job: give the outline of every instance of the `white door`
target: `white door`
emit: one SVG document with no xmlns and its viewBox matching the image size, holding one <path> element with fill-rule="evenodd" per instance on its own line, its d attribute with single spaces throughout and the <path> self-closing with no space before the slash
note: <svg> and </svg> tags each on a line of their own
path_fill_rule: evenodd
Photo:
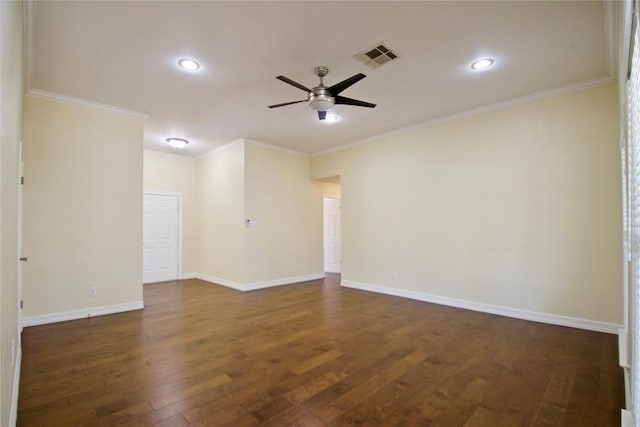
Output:
<svg viewBox="0 0 640 427">
<path fill-rule="evenodd" d="M 143 282 L 147 283 L 174 280 L 178 280 L 178 219 L 179 197 L 171 195 L 145 194 L 143 206 Z"/>
<path fill-rule="evenodd" d="M 324 257 L 324 271 L 327 272 L 337 273 L 341 272 L 341 214 L 340 199 L 325 196 L 323 199 L 323 235 Z"/>
</svg>

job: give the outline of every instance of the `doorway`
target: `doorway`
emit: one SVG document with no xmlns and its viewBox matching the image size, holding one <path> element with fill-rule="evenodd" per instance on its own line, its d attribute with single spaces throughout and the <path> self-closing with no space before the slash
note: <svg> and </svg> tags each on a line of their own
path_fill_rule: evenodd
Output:
<svg viewBox="0 0 640 427">
<path fill-rule="evenodd" d="M 341 273 L 341 202 L 340 198 L 328 196 L 323 196 L 323 243 L 324 265 L 324 271 L 332 273 Z"/>
<path fill-rule="evenodd" d="M 180 272 L 179 263 L 180 234 L 179 219 L 181 196 L 177 194 L 150 192 L 145 192 L 143 200 L 143 282 L 147 283 L 177 280 Z"/>
<path fill-rule="evenodd" d="M 22 318 L 23 308 L 23 264 L 29 259 L 23 255 L 23 203 L 24 169 L 23 142 L 19 141 L 19 161 L 18 184 L 18 209 L 17 240 L 18 246 L 17 251 L 19 259 L 18 258 L 17 281 L 17 288 L 18 298 L 17 302 L 18 306 L 18 325 L 20 333 L 23 331 L 23 322 Z M 21 336 L 19 333 L 19 342 L 21 342 Z"/>
</svg>

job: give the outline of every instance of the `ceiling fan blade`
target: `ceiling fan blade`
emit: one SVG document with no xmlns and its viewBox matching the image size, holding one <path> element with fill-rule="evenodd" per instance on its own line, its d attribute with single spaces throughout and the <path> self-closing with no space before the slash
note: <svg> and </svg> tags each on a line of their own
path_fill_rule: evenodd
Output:
<svg viewBox="0 0 640 427">
<path fill-rule="evenodd" d="M 318 114 L 319 120 L 325 120 L 326 118 L 326 111 L 318 111 Z"/>
<path fill-rule="evenodd" d="M 275 108 L 293 104 L 304 102 L 307 102 L 306 98 L 305 100 L 295 101 L 278 104 L 268 106 L 268 108 Z"/>
<path fill-rule="evenodd" d="M 328 90 L 334 97 L 352 85 L 356 83 L 362 79 L 367 76 L 361 73 L 360 73 L 351 77 L 328 88 Z"/>
<path fill-rule="evenodd" d="M 376 108 L 376 104 L 374 104 L 362 101 L 349 98 L 340 96 L 336 96 L 335 99 L 335 105 L 339 104 L 357 106 L 372 108 Z"/>
<path fill-rule="evenodd" d="M 303 85 L 292 80 L 284 76 L 281 75 L 276 77 L 278 79 L 295 87 L 305 91 L 307 92 L 311 92 L 311 90 Z"/>
</svg>

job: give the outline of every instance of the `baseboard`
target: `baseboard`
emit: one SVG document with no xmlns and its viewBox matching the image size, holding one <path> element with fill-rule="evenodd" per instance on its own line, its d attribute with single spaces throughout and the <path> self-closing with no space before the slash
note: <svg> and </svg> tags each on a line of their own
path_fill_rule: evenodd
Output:
<svg viewBox="0 0 640 427">
<path fill-rule="evenodd" d="M 179 280 L 185 280 L 194 279 L 198 277 L 198 274 L 196 273 L 183 273 L 182 275 L 181 273 Z"/>
<path fill-rule="evenodd" d="M 632 412 L 628 411 L 629 410 L 622 409 L 621 412 L 621 427 L 634 427 L 635 425 L 634 418 Z"/>
<path fill-rule="evenodd" d="M 134 302 L 111 305 L 107 306 L 95 307 L 71 311 L 54 313 L 27 317 L 23 318 L 23 323 L 24 327 L 34 326 L 65 321 L 74 320 L 83 318 L 99 316 L 119 313 L 136 310 L 143 309 L 144 305 L 143 301 L 134 301 Z"/>
<path fill-rule="evenodd" d="M 585 319 L 556 315 L 482 303 L 459 299 L 434 295 L 420 292 L 387 287 L 357 282 L 342 280 L 341 285 L 346 287 L 418 300 L 443 305 L 515 318 L 532 321 L 607 333 L 614 334 L 618 334 L 622 325 Z"/>
<path fill-rule="evenodd" d="M 243 285 L 240 283 L 224 279 L 218 277 L 212 276 L 196 273 L 195 278 L 214 284 L 216 284 L 231 288 L 239 291 L 243 291 Z"/>
<path fill-rule="evenodd" d="M 290 277 L 266 281 L 249 283 L 245 284 L 224 279 L 213 276 L 210 276 L 197 273 L 196 272 L 195 277 L 208 282 L 228 287 L 243 292 L 290 284 L 320 279 L 324 277 L 324 273 L 316 273 L 307 275 Z"/>
<path fill-rule="evenodd" d="M 243 285 L 244 291 L 248 291 L 262 289 L 272 287 L 279 286 L 308 281 L 321 279 L 324 278 L 324 273 L 315 273 L 310 275 L 297 276 L 284 278 L 267 281 L 255 282 Z"/>
<path fill-rule="evenodd" d="M 15 427 L 17 422 L 17 414 L 19 391 L 20 380 L 21 366 L 21 359 L 22 353 L 21 346 L 18 346 L 16 354 L 16 358 L 15 362 L 12 395 L 10 412 L 9 425 L 11 427 Z"/>
</svg>

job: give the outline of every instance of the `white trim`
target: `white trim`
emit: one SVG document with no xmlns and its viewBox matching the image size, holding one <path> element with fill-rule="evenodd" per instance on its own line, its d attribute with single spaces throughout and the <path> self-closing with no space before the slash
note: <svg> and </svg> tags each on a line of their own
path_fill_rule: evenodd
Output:
<svg viewBox="0 0 640 427">
<path fill-rule="evenodd" d="M 217 277 L 196 273 L 195 278 L 214 284 L 216 284 L 231 288 L 240 291 L 244 291 L 242 284 L 237 282 L 231 281 Z"/>
<path fill-rule="evenodd" d="M 243 285 L 245 291 L 249 291 L 266 288 L 279 286 L 303 282 L 321 279 L 325 277 L 324 273 L 316 273 L 300 276 L 290 277 L 272 280 L 269 281 L 255 282 Z"/>
<path fill-rule="evenodd" d="M 25 317 L 23 323 L 25 327 L 35 326 L 40 325 L 79 319 L 119 313 L 130 311 L 143 309 L 144 305 L 143 301 L 134 301 L 132 302 L 96 307 L 82 309 L 70 311 Z"/>
<path fill-rule="evenodd" d="M 430 120 L 417 124 L 401 128 L 349 143 L 322 150 L 311 154 L 311 157 L 316 157 L 340 151 L 354 147 L 379 141 L 383 139 L 417 130 L 434 126 L 450 122 L 469 118 L 519 105 L 537 101 L 543 99 L 570 93 L 606 84 L 612 83 L 616 80 L 609 76 L 601 77 L 569 85 L 499 102 Z"/>
<path fill-rule="evenodd" d="M 118 107 L 77 98 L 50 92 L 38 89 L 30 89 L 27 93 L 28 96 L 37 97 L 69 104 L 79 105 L 97 110 L 120 114 L 133 117 L 140 119 L 146 119 L 151 116 L 148 114 L 137 112 Z"/>
<path fill-rule="evenodd" d="M 621 427 L 635 427 L 633 413 L 628 410 L 622 409 L 621 410 Z"/>
<path fill-rule="evenodd" d="M 178 258 L 177 275 L 176 280 L 179 280 L 182 276 L 182 271 L 183 239 L 183 217 L 182 210 L 183 212 L 182 201 L 182 193 L 178 192 L 172 192 L 157 190 L 143 190 L 143 199 L 145 195 L 155 195 L 172 197 L 176 197 L 178 200 Z"/>
<path fill-rule="evenodd" d="M 245 143 L 251 145 L 259 146 L 261 147 L 268 148 L 300 156 L 309 158 L 311 154 L 300 151 L 271 144 L 254 140 L 246 139 L 245 137 Z"/>
<path fill-rule="evenodd" d="M 309 158 L 311 156 L 307 153 L 271 144 L 249 139 L 245 138 L 240 138 L 235 140 L 212 149 L 194 158 L 197 160 L 203 159 L 216 154 L 219 152 L 231 147 L 235 144 L 241 144 L 258 146 L 292 154 Z"/>
<path fill-rule="evenodd" d="M 382 286 L 343 280 L 341 286 L 411 299 L 487 313 L 520 319 L 576 328 L 614 334 L 618 334 L 621 325 L 612 323 L 591 320 L 531 311 L 495 305 L 476 302 L 454 298 L 439 296 L 421 292 L 386 287 Z"/>
<path fill-rule="evenodd" d="M 214 148 L 196 157 L 195 156 L 195 160 L 200 160 L 214 155 L 222 151 L 232 147 L 239 144 L 244 144 L 244 140 L 245 139 L 241 138 Z"/>
<path fill-rule="evenodd" d="M 162 151 L 149 147 L 143 147 L 143 151 L 150 151 L 154 153 L 155 154 L 170 157 L 176 159 L 192 161 L 196 161 L 196 158 L 184 155 L 185 154 L 169 153 L 171 152 Z"/>
<path fill-rule="evenodd" d="M 17 416 L 18 402 L 20 381 L 21 367 L 21 361 L 22 353 L 21 346 L 18 346 L 16 354 L 16 359 L 14 369 L 14 373 L 12 395 L 10 411 L 9 426 L 11 427 L 15 427 L 17 420 Z"/>
<path fill-rule="evenodd" d="M 18 202 L 18 221 L 17 225 L 18 233 L 18 242 L 16 250 L 19 258 L 17 264 L 17 303 L 18 322 L 19 340 L 20 338 L 20 334 L 23 330 L 23 321 L 22 323 L 23 309 L 22 305 L 23 294 L 24 263 L 19 259 L 24 256 L 23 234 L 24 226 L 24 187 L 22 182 L 24 174 L 24 147 L 22 139 L 19 142 L 19 162 L 17 182 Z"/>
<path fill-rule="evenodd" d="M 174 192 L 159 190 L 145 190 L 147 189 L 143 190 L 143 194 L 166 196 L 169 196 L 181 198 L 182 197 L 182 193 L 178 192 Z"/>
<path fill-rule="evenodd" d="M 180 275 L 179 280 L 185 280 L 194 279 L 198 277 L 197 273 L 184 273 Z"/>
<path fill-rule="evenodd" d="M 630 368 L 623 368 L 624 389 L 625 395 L 625 407 L 630 409 L 631 405 L 631 372 Z"/>
<path fill-rule="evenodd" d="M 625 407 L 629 408 L 631 403 L 630 398 L 630 366 L 628 358 L 628 333 L 626 329 L 622 328 L 618 332 L 618 341 L 619 361 L 619 365 L 623 371 L 624 384 L 625 398 Z"/>
<path fill-rule="evenodd" d="M 243 292 L 267 288 L 320 279 L 324 278 L 324 273 L 316 273 L 307 275 L 284 278 L 266 281 L 244 284 L 212 276 L 197 273 L 195 277 L 201 280 L 231 288 Z"/>
<path fill-rule="evenodd" d="M 623 368 L 628 368 L 630 367 L 628 359 L 628 342 L 627 331 L 623 328 L 624 329 L 619 329 L 618 334 L 619 359 L 619 366 Z"/>
</svg>

